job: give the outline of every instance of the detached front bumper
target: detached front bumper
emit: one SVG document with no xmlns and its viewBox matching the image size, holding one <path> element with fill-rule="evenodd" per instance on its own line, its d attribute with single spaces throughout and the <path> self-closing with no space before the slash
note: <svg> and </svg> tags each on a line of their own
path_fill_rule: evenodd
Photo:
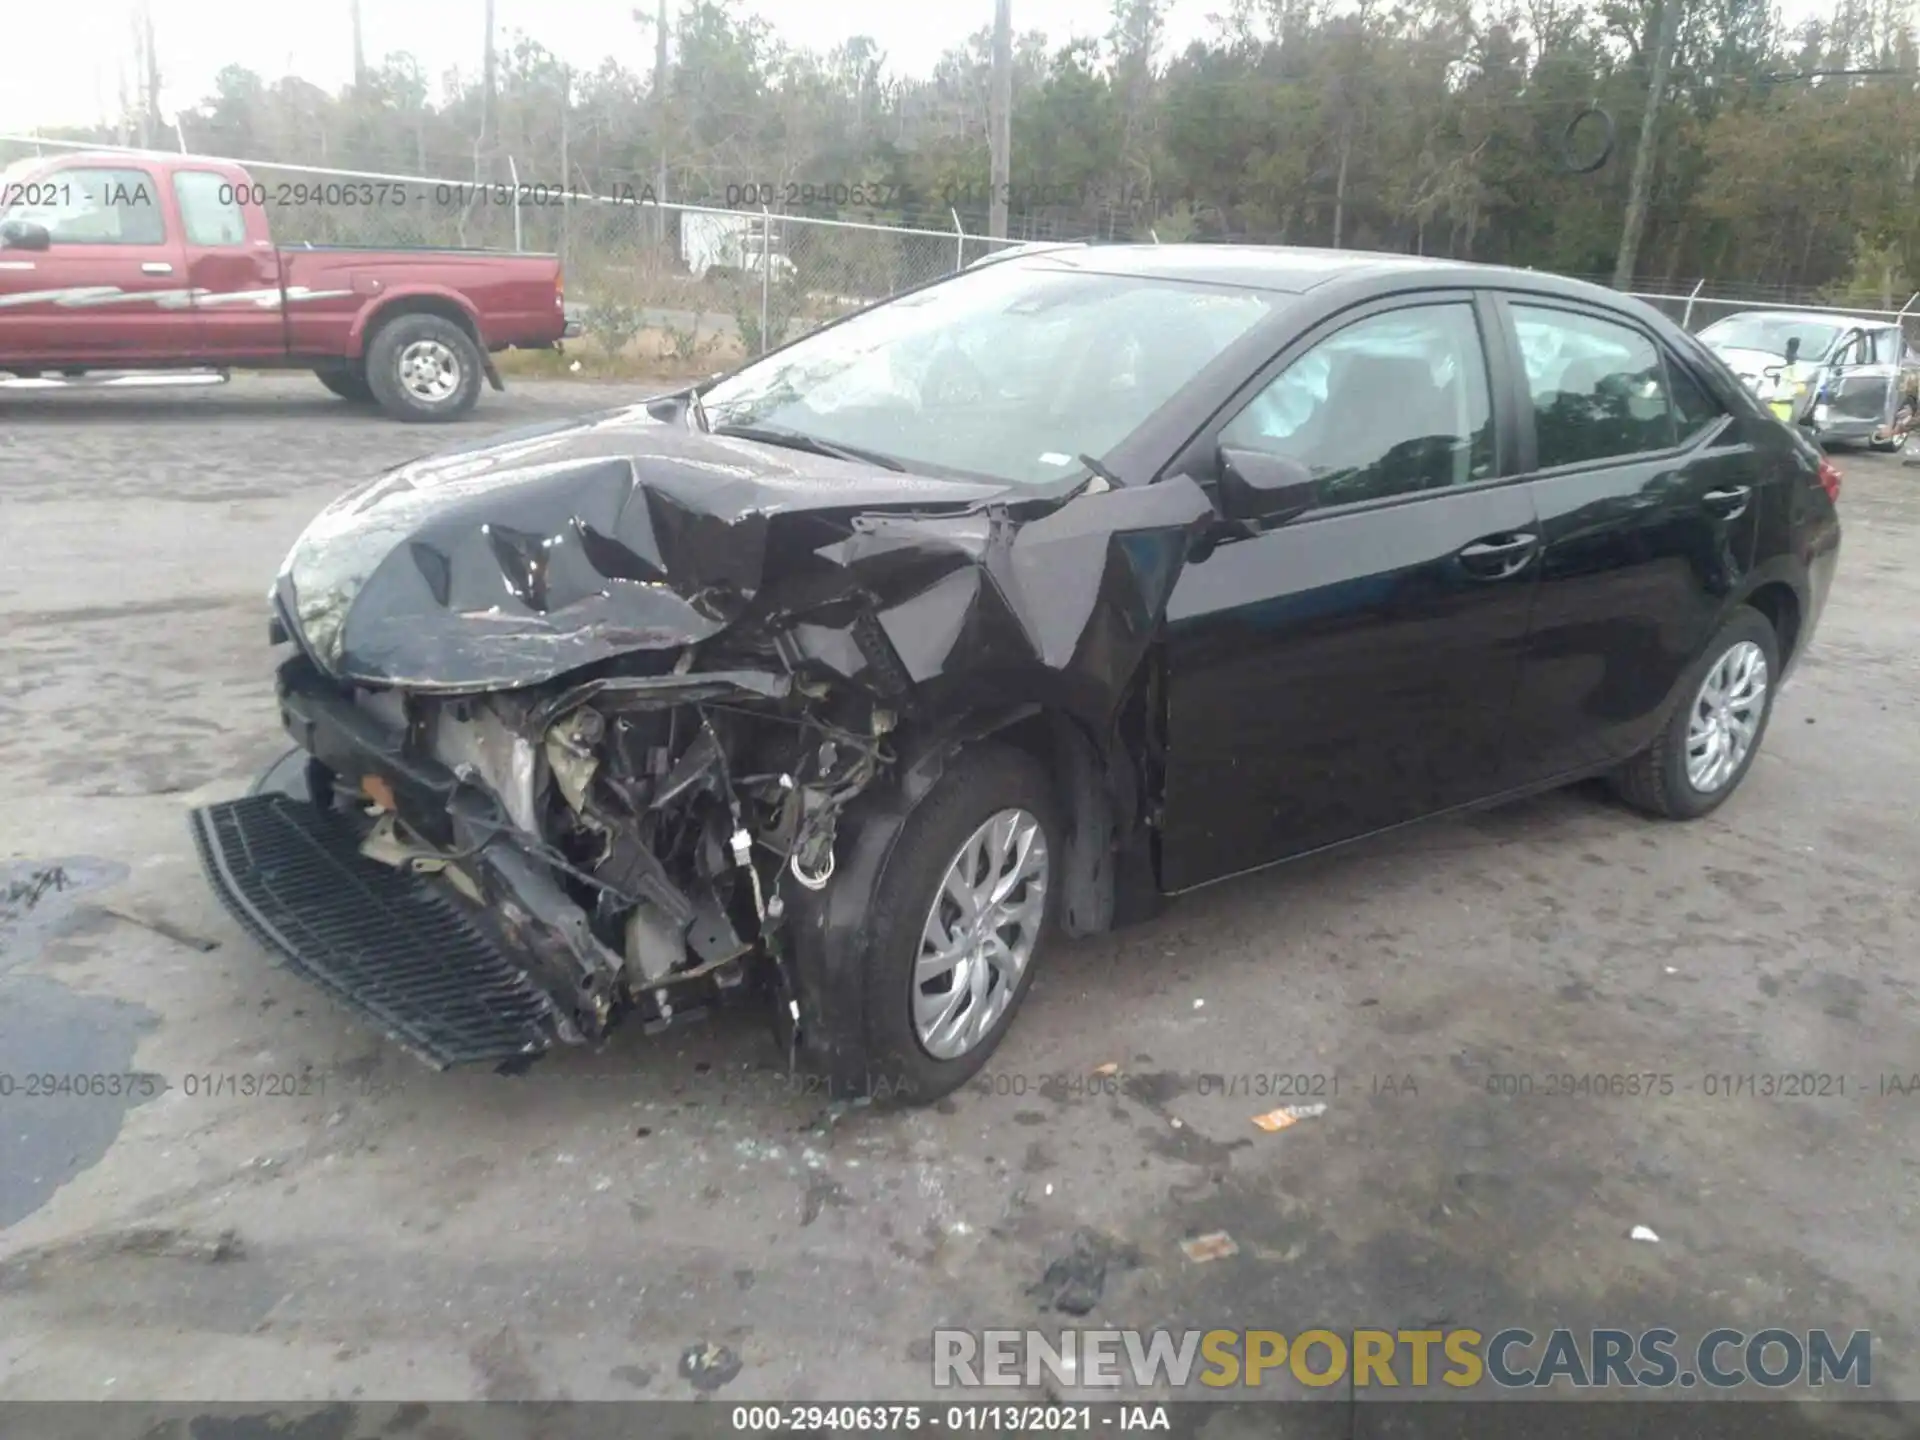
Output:
<svg viewBox="0 0 1920 1440">
<path fill-rule="evenodd" d="M 278 793 L 263 793 L 197 809 L 189 819 L 201 863 L 216 895 L 241 926 L 299 973 L 367 1017 L 397 1042 L 436 1069 L 463 1063 L 508 1061 L 540 1054 L 559 1036 L 558 1011 L 550 995 L 532 983 L 510 954 L 433 883 L 361 856 L 358 836 L 346 822 L 308 802 Z"/>
<path fill-rule="evenodd" d="M 402 736 L 328 684 L 303 656 L 282 665 L 278 685 L 283 723 L 310 761 L 306 772 L 322 781 L 319 793 L 301 797 L 308 780 L 195 810 L 190 820 L 203 867 L 217 896 L 240 924 L 300 972 L 367 1016 L 408 1049 L 435 1067 L 531 1057 L 558 1040 L 580 1040 L 602 1032 L 614 1007 L 621 961 L 592 934 L 586 915 L 558 885 L 490 792 L 435 761 L 408 752 Z M 368 828 L 330 800 L 357 793 L 377 796 L 415 831 L 446 852 L 485 900 L 474 904 L 446 876 L 443 865 L 424 855 L 411 873 L 363 854 Z"/>
</svg>

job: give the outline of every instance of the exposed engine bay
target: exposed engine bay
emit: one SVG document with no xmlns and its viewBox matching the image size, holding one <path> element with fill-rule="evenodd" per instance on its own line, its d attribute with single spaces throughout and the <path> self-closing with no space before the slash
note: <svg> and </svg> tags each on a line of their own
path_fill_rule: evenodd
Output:
<svg viewBox="0 0 1920 1440">
<path fill-rule="evenodd" d="M 354 703 L 446 768 L 484 804 L 496 802 L 509 828 L 448 847 L 377 778 L 358 794 L 371 822 L 361 853 L 414 874 L 435 873 L 475 905 L 496 907 L 510 930 L 527 898 L 506 894 L 512 872 L 473 864 L 490 839 L 508 842 L 546 865 L 589 929 L 563 952 L 533 932 L 517 936 L 566 970 L 579 1003 L 558 1019 L 585 1038 L 599 1034 L 626 1004 L 645 1022 L 661 1022 L 762 979 L 773 981 L 797 1030 L 798 1011 L 780 942 L 786 884 L 818 892 L 833 878 L 836 827 L 846 804 L 875 781 L 893 760 L 886 741 L 898 717 L 854 689 L 753 668 L 694 672 L 695 647 L 688 647 L 662 675 L 609 675 L 550 689 L 451 697 L 358 689 Z M 552 929 L 552 916 L 528 915 L 535 928 Z"/>
</svg>

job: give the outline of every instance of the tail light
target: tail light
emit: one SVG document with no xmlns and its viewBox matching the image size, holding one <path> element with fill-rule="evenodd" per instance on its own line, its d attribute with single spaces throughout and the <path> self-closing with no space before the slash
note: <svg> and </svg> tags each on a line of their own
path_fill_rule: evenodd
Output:
<svg viewBox="0 0 1920 1440">
<path fill-rule="evenodd" d="M 1844 473 L 1828 458 L 1823 456 L 1819 462 L 1818 473 L 1818 481 L 1826 493 L 1830 501 L 1837 503 Z"/>
<path fill-rule="evenodd" d="M 564 310 L 564 278 L 562 273 L 557 270 L 555 281 L 555 302 L 557 310 Z"/>
</svg>

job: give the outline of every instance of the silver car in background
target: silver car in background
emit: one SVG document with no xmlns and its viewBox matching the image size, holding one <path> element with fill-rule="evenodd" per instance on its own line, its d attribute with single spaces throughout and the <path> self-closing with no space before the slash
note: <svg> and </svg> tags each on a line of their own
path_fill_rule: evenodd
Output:
<svg viewBox="0 0 1920 1440">
<path fill-rule="evenodd" d="M 1920 354 L 1908 343 L 1898 322 L 1828 311 L 1746 311 L 1719 320 L 1698 334 L 1781 420 L 1805 426 L 1821 444 L 1831 441 L 1863 443 L 1888 452 L 1903 450 L 1920 390 Z"/>
</svg>

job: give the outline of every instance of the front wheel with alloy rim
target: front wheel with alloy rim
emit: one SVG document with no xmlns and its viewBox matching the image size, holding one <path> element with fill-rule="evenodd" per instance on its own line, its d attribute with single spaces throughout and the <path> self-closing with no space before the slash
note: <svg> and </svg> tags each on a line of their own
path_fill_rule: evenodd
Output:
<svg viewBox="0 0 1920 1440">
<path fill-rule="evenodd" d="M 479 347 L 461 326 L 439 314 L 402 314 L 381 325 L 367 345 L 366 381 L 383 409 L 393 418 L 412 423 L 435 423 L 453 420 L 471 410 L 479 395 L 485 363 Z"/>
<path fill-rule="evenodd" d="M 1740 784 L 1759 750 L 1771 712 L 1781 664 L 1773 625 L 1757 611 L 1745 606 L 1733 612 L 1681 687 L 1683 699 L 1652 745 L 1628 763 L 1613 777 L 1616 791 L 1631 804 L 1649 814 L 1688 820 L 1705 814 L 1722 804 Z"/>
<path fill-rule="evenodd" d="M 876 1089 L 908 1104 L 925 1104 L 949 1094 L 977 1074 L 1004 1035 L 1029 988 L 1056 913 L 1062 832 L 1056 800 L 1045 772 L 1029 755 L 1009 747 L 984 743 L 962 752 L 907 820 L 875 891 L 865 995 L 869 1072 Z"/>
</svg>

